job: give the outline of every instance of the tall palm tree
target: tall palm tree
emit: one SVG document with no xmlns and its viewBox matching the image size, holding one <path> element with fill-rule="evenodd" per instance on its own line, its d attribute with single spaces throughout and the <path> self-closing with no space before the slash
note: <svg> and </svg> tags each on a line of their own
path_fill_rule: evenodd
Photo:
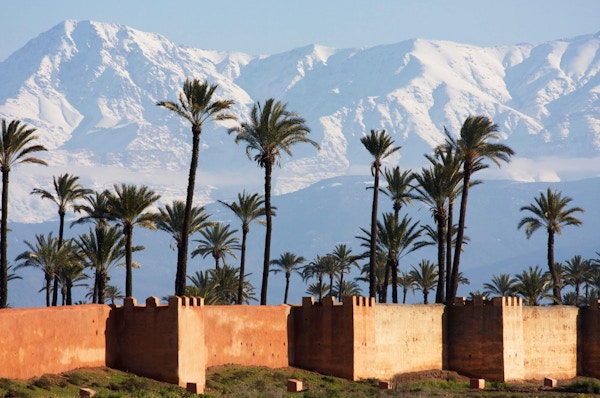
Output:
<svg viewBox="0 0 600 398">
<path fill-rule="evenodd" d="M 471 177 L 474 172 L 488 167 L 483 160 L 490 160 L 500 167 L 500 162 L 509 162 L 514 152 L 510 147 L 499 143 L 493 143 L 489 141 L 499 139 L 498 126 L 485 116 L 469 116 L 462 125 L 458 141 L 447 135 L 447 145 L 453 148 L 458 156 L 462 159 L 463 169 L 463 179 L 460 210 L 457 235 L 451 275 L 449 298 L 448 302 L 452 301 L 456 296 L 458 285 L 458 276 L 465 226 L 469 189 L 472 184 Z"/>
<path fill-rule="evenodd" d="M 79 236 L 76 242 L 79 249 L 79 254 L 87 267 L 93 270 L 95 276 L 92 303 L 104 303 L 106 298 L 106 291 L 108 284 L 110 272 L 117 266 L 124 265 L 122 262 L 126 255 L 125 250 L 125 240 L 122 234 L 117 227 L 111 227 L 107 225 L 97 225 L 94 229 L 90 228 L 89 234 L 83 234 Z"/>
<path fill-rule="evenodd" d="M 371 219 L 371 238 L 376 238 L 377 234 L 377 221 L 379 182 L 379 177 L 382 161 L 400 149 L 402 147 L 393 147 L 394 142 L 384 129 L 380 132 L 376 130 L 371 130 L 370 135 L 366 135 L 361 138 L 361 142 L 365 148 L 374 159 L 371 165 L 371 172 L 374 179 L 372 208 Z M 371 239 L 369 257 L 369 297 L 376 297 L 376 275 L 375 277 L 377 259 L 376 256 L 377 244 L 376 239 Z"/>
<path fill-rule="evenodd" d="M 271 269 L 271 272 L 275 273 L 284 272 L 286 282 L 284 295 L 284 299 L 283 303 L 287 304 L 288 295 L 290 278 L 293 271 L 297 272 L 301 269 L 301 264 L 307 260 L 304 257 L 296 255 L 290 252 L 285 252 L 277 259 L 271 260 L 271 264 L 277 266 L 278 268 Z"/>
<path fill-rule="evenodd" d="M 548 187 L 546 193 L 541 193 L 539 197 L 535 198 L 535 202 L 525 206 L 521 207 L 520 211 L 525 211 L 532 214 L 521 219 L 518 225 L 518 229 L 525 226 L 525 232 L 528 240 L 534 232 L 540 228 L 545 228 L 547 233 L 547 259 L 548 269 L 551 275 L 553 284 L 553 293 L 556 304 L 561 304 L 560 283 L 560 279 L 555 266 L 554 255 L 554 244 L 555 234 L 561 235 L 563 227 L 571 225 L 578 226 L 583 222 L 575 216 L 575 213 L 581 213 L 585 210 L 579 207 L 568 207 L 572 199 L 566 196 L 563 197 L 561 192 L 553 191 Z"/>
<path fill-rule="evenodd" d="M 551 288 L 551 281 L 546 274 L 542 272 L 538 265 L 533 268 L 530 266 L 521 273 L 516 275 L 516 279 L 517 281 L 514 286 L 514 291 L 524 299 L 524 305 L 535 306 L 539 305 L 542 299 L 546 298 Z"/>
<path fill-rule="evenodd" d="M 565 268 L 563 276 L 565 283 L 572 286 L 575 290 L 575 305 L 580 306 L 584 301 L 581 296 L 580 291 L 580 286 L 590 280 L 591 272 L 591 268 L 590 261 L 586 259 L 583 259 L 581 255 L 576 255 L 565 262 Z"/>
<path fill-rule="evenodd" d="M 200 81 L 196 79 L 189 79 L 184 82 L 182 91 L 179 96 L 179 102 L 160 101 L 156 104 L 165 108 L 185 119 L 191 124 L 192 140 L 192 150 L 188 180 L 185 211 L 181 232 L 181 243 L 178 249 L 177 270 L 175 284 L 175 294 L 181 296 L 185 295 L 189 235 L 192 216 L 193 199 L 201 136 L 204 123 L 210 120 L 217 121 L 237 119 L 229 111 L 230 107 L 234 104 L 234 100 L 214 100 L 213 97 L 218 85 L 209 85 L 207 81 Z"/>
<path fill-rule="evenodd" d="M 241 304 L 242 294 L 244 284 L 246 245 L 247 235 L 249 232 L 250 224 L 254 221 L 264 225 L 265 221 L 260 218 L 265 216 L 266 212 L 264 205 L 264 197 L 256 193 L 251 195 L 243 191 L 240 195 L 238 192 L 238 201 L 229 203 L 219 200 L 219 202 L 227 207 L 239 218 L 242 223 L 242 239 L 240 265 L 240 275 L 238 289 L 238 300 L 237 304 Z M 275 208 L 272 208 L 272 213 L 274 213 Z"/>
<path fill-rule="evenodd" d="M 514 294 L 514 286 L 517 281 L 514 277 L 513 279 L 510 274 L 502 273 L 504 274 L 494 275 L 492 277 L 491 282 L 487 282 L 483 284 L 484 289 L 483 295 L 488 297 L 494 295 L 502 297 L 503 296 L 510 296 Z"/>
<path fill-rule="evenodd" d="M 7 247 L 8 215 L 8 203 L 9 175 L 13 166 L 22 163 L 29 163 L 47 165 L 45 161 L 34 156 L 35 153 L 48 150 L 43 145 L 35 144 L 39 137 L 33 133 L 37 130 L 30 127 L 18 120 L 13 120 L 7 124 L 6 120 L 2 118 L 2 136 L 0 142 L 0 170 L 2 173 L 2 188 L 0 226 L 0 308 L 6 308 L 8 296 L 8 270 Z"/>
<path fill-rule="evenodd" d="M 133 266 L 132 255 L 134 249 L 133 242 L 134 225 L 153 230 L 157 229 L 155 222 L 156 215 L 148 211 L 149 207 L 153 205 L 160 197 L 152 190 L 144 185 L 140 187 L 133 185 L 123 184 L 119 185 L 115 184 L 113 187 L 115 192 L 105 191 L 108 216 L 109 220 L 116 221 L 122 228 L 125 241 L 126 286 L 125 291 L 126 297 L 132 297 L 132 270 Z"/>
<path fill-rule="evenodd" d="M 411 183 L 414 178 L 414 175 L 411 170 L 400 171 L 400 167 L 396 166 L 391 169 L 385 168 L 383 174 L 386 183 L 386 187 L 381 191 L 392 200 L 394 213 L 398 219 L 399 217 L 399 213 L 402 207 L 407 204 L 412 204 L 412 200 L 416 197 L 411 193 L 414 188 Z"/>
<path fill-rule="evenodd" d="M 155 222 L 158 230 L 159 230 L 169 233 L 175 242 L 176 247 L 178 251 L 182 241 L 181 234 L 185 212 L 185 202 L 175 200 L 171 205 L 167 204 L 164 208 L 160 208 Z M 209 215 L 205 213 L 204 207 L 199 207 L 193 206 L 190 219 L 190 229 L 188 233 L 189 236 L 201 231 L 208 226 L 212 225 L 215 223 L 208 221 Z"/>
<path fill-rule="evenodd" d="M 200 231 L 202 238 L 194 241 L 199 242 L 198 247 L 191 253 L 192 258 L 199 254 L 204 258 L 211 255 L 215 261 L 215 269 L 220 269 L 220 260 L 224 260 L 228 254 L 235 258 L 237 258 L 234 251 L 239 249 L 239 238 L 234 235 L 239 231 L 235 230 L 230 230 L 230 225 L 218 222 Z"/>
<path fill-rule="evenodd" d="M 43 199 L 48 199 L 54 202 L 58 206 L 59 222 L 58 247 L 62 246 L 64 235 L 64 220 L 68 207 L 76 207 L 76 201 L 81 199 L 92 193 L 92 190 L 84 188 L 78 181 L 79 177 L 68 174 L 63 174 L 53 178 L 53 182 L 54 192 L 38 188 L 33 189 L 31 194 L 38 195 Z M 55 276 L 53 295 L 53 306 L 57 306 L 57 293 L 59 281 L 58 272 Z"/>
<path fill-rule="evenodd" d="M 58 239 L 52 236 L 51 232 L 47 236 L 40 234 L 36 234 L 36 239 L 35 243 L 24 241 L 28 249 L 17 256 L 16 261 L 22 261 L 14 268 L 31 267 L 41 270 L 44 274 L 46 297 L 46 305 L 48 308 L 51 304 L 50 295 L 52 291 L 52 282 L 58 269 L 63 262 L 66 255 L 66 248 L 60 249 L 58 245 Z"/>
<path fill-rule="evenodd" d="M 417 268 L 413 266 L 409 273 L 414 282 L 417 289 L 422 290 L 423 294 L 424 304 L 428 304 L 428 297 L 429 291 L 435 287 L 437 283 L 438 274 L 437 273 L 435 264 L 432 263 L 428 260 L 421 260 Z"/>
<path fill-rule="evenodd" d="M 245 142 L 246 146 L 246 154 L 265 170 L 264 197 L 266 228 L 265 244 L 260 305 L 267 305 L 267 294 L 270 260 L 270 253 L 272 226 L 271 184 L 272 172 L 274 165 L 279 164 L 282 151 L 291 156 L 291 147 L 296 144 L 307 143 L 319 148 L 318 144 L 307 137 L 311 130 L 305 124 L 305 120 L 296 113 L 287 110 L 287 105 L 271 98 L 266 100 L 263 104 L 255 103 L 252 109 L 249 122 L 244 122 L 228 131 L 236 133 L 235 143 Z"/>
</svg>

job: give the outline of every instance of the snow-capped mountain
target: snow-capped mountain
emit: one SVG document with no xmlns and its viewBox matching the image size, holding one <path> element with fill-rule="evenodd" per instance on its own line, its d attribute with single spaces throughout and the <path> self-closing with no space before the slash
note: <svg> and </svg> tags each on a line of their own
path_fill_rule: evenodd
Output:
<svg viewBox="0 0 600 398">
<path fill-rule="evenodd" d="M 34 234 L 53 230 L 57 218 L 54 204 L 29 194 L 34 187 L 51 189 L 52 177 L 67 172 L 79 175 L 85 186 L 100 190 L 122 182 L 150 185 L 165 204 L 185 196 L 191 139 L 188 123 L 155 103 L 160 100 L 176 101 L 185 78 L 196 78 L 219 84 L 217 98 L 236 100 L 232 112 L 244 120 L 254 103 L 271 97 L 288 103 L 288 107 L 305 118 L 322 150 L 297 145 L 292 158 L 285 157 L 274 175 L 279 211 L 275 224 L 272 258 L 284 250 L 294 250 L 308 258 L 332 250 L 336 243 L 349 243 L 358 251 L 355 234 L 369 223 L 369 166 L 370 158 L 359 138 L 372 129 L 386 129 L 402 148 L 388 163 L 416 169 L 425 164 L 423 155 L 444 139 L 443 127 L 456 134 L 467 115 L 485 114 L 498 123 L 503 141 L 518 153 L 510 164 L 487 170 L 478 178 L 497 179 L 474 189 L 467 222 L 472 240 L 465 252 L 465 270 L 486 269 L 470 276 L 474 284 L 506 268 L 515 272 L 529 265 L 544 264 L 543 238 L 535 248 L 516 227 L 520 209 L 551 182 L 586 209 L 584 226 L 566 246 L 562 260 L 572 254 L 593 255 L 599 212 L 594 206 L 599 193 L 597 179 L 581 179 L 600 176 L 600 33 L 544 43 L 494 47 L 479 47 L 446 41 L 414 40 L 368 48 L 336 49 L 313 45 L 267 56 L 180 47 L 158 34 L 142 32 L 125 26 L 87 21 L 66 21 L 33 39 L 0 64 L 0 117 L 21 120 L 37 128 L 49 167 L 20 165 L 11 172 L 9 220 L 12 228 L 9 256 L 12 260 L 23 248 L 23 240 L 34 240 Z M 208 123 L 203 130 L 195 199 L 219 220 L 235 222 L 215 200 L 232 200 L 242 189 L 261 193 L 263 173 L 226 131 L 232 125 Z M 168 250 L 168 236 L 160 237 L 164 245 L 154 244 L 156 232 L 135 231 L 147 249 L 137 260 L 144 265 L 133 283 L 141 288 L 139 296 L 170 294 L 172 286 L 175 258 Z M 254 279 L 259 277 L 263 227 L 256 226 L 251 234 L 249 260 Z M 23 305 L 34 291 L 30 277 L 15 282 L 18 305 Z M 416 206 L 413 216 L 429 223 L 429 210 Z M 296 285 L 291 294 L 300 297 L 304 286 Z M 271 290 L 283 285 L 274 275 Z"/>
<path fill-rule="evenodd" d="M 84 182 L 96 188 L 108 187 L 118 179 L 147 184 L 163 193 L 164 202 L 183 196 L 189 157 L 189 126 L 174 114 L 154 104 L 161 100 L 177 100 L 184 79 L 193 77 L 220 84 L 217 96 L 237 101 L 232 111 L 243 120 L 254 102 L 272 97 L 283 101 L 305 118 L 312 130 L 311 137 L 322 145 L 319 153 L 309 146 L 294 148 L 294 157 L 283 159 L 281 170 L 276 170 L 276 193 L 292 192 L 328 177 L 368 172 L 369 157 L 358 138 L 371 129 L 386 129 L 403 148 L 394 160 L 404 168 L 416 168 L 423 164 L 423 155 L 443 139 L 443 127 L 456 134 L 467 115 L 486 114 L 498 124 L 503 138 L 518 154 L 514 162 L 495 176 L 525 181 L 571 179 L 599 175 L 597 158 L 600 151 L 600 34 L 538 44 L 484 48 L 445 41 L 414 40 L 362 49 L 334 49 L 313 45 L 270 56 L 257 56 L 180 47 L 161 36 L 114 24 L 67 21 L 32 40 L 0 64 L 0 115 L 8 119 L 18 118 L 36 127 L 48 150 L 49 168 L 26 168 L 12 196 L 30 191 L 31 186 L 49 186 L 52 176 L 68 170 L 76 170 Z M 258 190 L 263 175 L 227 133 L 227 125 L 208 124 L 203 131 L 197 195 L 201 204 L 234 195 L 243 183 Z M 9 216 L 16 221 L 43 221 L 46 207 L 37 200 L 23 195 L 23 207 Z"/>
</svg>

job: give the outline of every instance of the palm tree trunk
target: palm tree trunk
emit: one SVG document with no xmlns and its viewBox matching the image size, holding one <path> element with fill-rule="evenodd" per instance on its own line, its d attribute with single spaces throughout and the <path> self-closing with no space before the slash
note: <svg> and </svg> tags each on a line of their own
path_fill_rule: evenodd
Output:
<svg viewBox="0 0 600 398">
<path fill-rule="evenodd" d="M 548 239 L 547 254 L 548 266 L 553 282 L 553 294 L 555 302 L 558 305 L 562 304 L 561 296 L 560 291 L 560 282 L 556 268 L 554 262 L 554 232 L 550 228 L 548 231 Z"/>
<path fill-rule="evenodd" d="M 247 228 L 242 227 L 243 232 L 242 239 L 241 253 L 240 266 L 239 278 L 238 283 L 238 294 L 236 300 L 236 304 L 242 304 L 243 289 L 244 283 L 245 263 L 246 241 L 248 232 Z"/>
<path fill-rule="evenodd" d="M 334 275 L 332 272 L 330 275 L 329 273 L 330 281 L 329 296 L 333 297 L 333 283 Z"/>
<path fill-rule="evenodd" d="M 287 303 L 289 288 L 289 284 L 290 276 L 288 275 L 286 275 L 286 281 L 284 297 L 284 304 L 288 304 Z"/>
<path fill-rule="evenodd" d="M 181 244 L 178 248 L 177 269 L 175 284 L 175 295 L 180 296 L 185 295 L 186 278 L 187 268 L 189 232 L 193 202 L 193 197 L 195 186 L 195 181 L 199 155 L 199 148 L 201 128 L 192 125 L 192 153 L 188 181 L 186 203 L 184 217 L 181 234 Z"/>
<path fill-rule="evenodd" d="M 59 287 L 60 277 L 58 274 L 58 269 L 57 269 L 54 276 L 53 286 L 52 297 L 52 306 L 57 306 L 58 304 L 58 295 Z"/>
<path fill-rule="evenodd" d="M 389 257 L 386 261 L 386 266 L 384 276 L 384 281 L 383 281 L 381 290 L 382 290 L 380 303 L 387 303 L 388 289 L 389 284 L 390 280 L 391 264 L 390 266 L 391 261 Z"/>
<path fill-rule="evenodd" d="M 450 287 L 451 280 L 452 254 L 452 247 L 453 225 L 453 212 L 454 204 L 453 199 L 449 201 L 448 206 L 448 210 L 446 232 L 446 258 L 445 265 L 446 291 L 446 303 L 450 302 L 451 285 Z"/>
<path fill-rule="evenodd" d="M 50 275 L 46 275 L 45 279 L 46 283 L 46 306 L 49 307 L 50 307 L 51 304 L 50 299 L 51 284 L 52 280 L 52 276 Z"/>
<path fill-rule="evenodd" d="M 374 179 L 373 196 L 371 220 L 370 250 L 369 273 L 369 296 L 374 298 L 376 295 L 376 252 L 377 230 L 377 221 L 379 182 L 379 166 L 375 160 L 373 167 L 374 171 Z"/>
<path fill-rule="evenodd" d="M 95 303 L 99 303 L 98 296 L 99 298 L 99 281 L 100 275 L 98 271 L 96 271 L 95 274 L 94 283 L 93 296 L 92 303 L 97 304 Z"/>
<path fill-rule="evenodd" d="M 426 289 L 423 290 L 424 304 L 428 304 L 428 290 Z"/>
<path fill-rule="evenodd" d="M 406 304 L 407 289 L 405 288 L 403 288 L 403 299 L 402 303 L 405 304 Z"/>
<path fill-rule="evenodd" d="M 272 233 L 272 218 L 271 195 L 271 177 L 273 164 L 268 160 L 265 164 L 265 205 L 266 227 L 265 243 L 264 254 L 263 271 L 261 291 L 261 305 L 267 305 L 267 295 L 269 271 L 270 259 L 271 231 Z"/>
<path fill-rule="evenodd" d="M 464 166 L 463 186 L 461 200 L 459 219 L 455 249 L 454 250 L 454 258 L 451 277 L 451 289 L 448 302 L 452 302 L 457 294 L 460 259 L 464 235 L 466 212 L 468 197 L 470 180 L 471 170 L 471 164 L 465 161 Z"/>
<path fill-rule="evenodd" d="M 100 304 L 104 304 L 105 302 L 105 293 L 106 287 L 107 275 L 100 275 L 100 277 L 98 280 L 98 303 Z"/>
<path fill-rule="evenodd" d="M 392 281 L 392 302 L 396 304 L 398 303 L 398 294 L 397 290 L 398 280 L 398 265 L 396 261 L 393 261 L 391 265 Z"/>
<path fill-rule="evenodd" d="M 132 288 L 132 240 L 133 226 L 129 225 L 124 225 L 124 232 L 126 239 L 126 290 L 125 297 L 133 297 Z"/>
<path fill-rule="evenodd" d="M 445 277 L 444 279 L 445 272 L 445 234 L 446 218 L 441 214 L 436 217 L 437 230 L 438 250 L 438 282 L 436 292 L 436 303 L 442 303 L 445 298 L 444 290 L 445 284 Z"/>
<path fill-rule="evenodd" d="M 65 282 L 66 284 L 66 305 L 72 305 L 72 287 L 73 283 L 71 279 L 68 277 L 67 277 Z"/>
<path fill-rule="evenodd" d="M 0 261 L 1 265 L 0 276 L 0 308 L 7 308 L 8 284 L 8 272 L 7 249 L 7 230 L 8 196 L 9 174 L 9 170 L 2 166 L 2 188 L 0 232 L 1 245 L 0 254 Z"/>
</svg>

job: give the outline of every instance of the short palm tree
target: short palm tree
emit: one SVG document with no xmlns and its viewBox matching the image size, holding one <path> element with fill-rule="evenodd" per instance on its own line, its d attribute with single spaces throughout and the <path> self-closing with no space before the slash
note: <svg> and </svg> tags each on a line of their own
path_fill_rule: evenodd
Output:
<svg viewBox="0 0 600 398">
<path fill-rule="evenodd" d="M 72 287 L 83 286 L 83 284 L 78 285 L 75 283 L 88 279 L 88 276 L 84 273 L 85 265 L 81 259 L 77 254 L 75 245 L 72 239 L 64 240 L 61 250 L 64 248 L 66 253 L 66 258 L 58 270 L 59 277 L 62 283 L 62 295 L 63 305 L 73 305 L 72 294 Z"/>
<path fill-rule="evenodd" d="M 363 293 L 359 285 L 356 281 L 342 281 L 342 283 L 339 279 L 336 283 L 333 292 L 334 297 L 338 297 L 340 302 L 343 302 L 344 297 L 355 296 L 359 296 Z"/>
<path fill-rule="evenodd" d="M 97 225 L 94 229 L 90 228 L 89 233 L 80 235 L 76 241 L 79 254 L 86 266 L 93 270 L 95 276 L 93 292 L 92 303 L 104 303 L 106 298 L 106 291 L 110 277 L 110 272 L 117 266 L 124 265 L 122 262 L 126 255 L 125 250 L 125 240 L 122 234 L 117 227 L 113 227 L 106 225 Z"/>
<path fill-rule="evenodd" d="M 458 228 L 451 275 L 450 290 L 447 301 L 451 302 L 456 296 L 458 285 L 458 275 L 466 222 L 466 212 L 468 200 L 469 189 L 472 184 L 471 177 L 474 172 L 489 167 L 482 162 L 487 159 L 500 166 L 500 162 L 509 162 L 514 152 L 511 148 L 503 144 L 489 142 L 500 138 L 497 133 L 498 127 L 492 120 L 485 116 L 469 116 L 462 125 L 458 140 L 453 139 L 448 133 L 446 145 L 453 148 L 456 154 L 462 159 L 463 169 L 463 179 Z"/>
<path fill-rule="evenodd" d="M 552 287 L 551 281 L 546 274 L 544 274 L 537 264 L 534 268 L 530 266 L 521 273 L 516 275 L 516 282 L 514 286 L 514 291 L 523 298 L 525 305 L 532 306 L 540 305 L 541 301 L 547 297 Z"/>
<path fill-rule="evenodd" d="M 181 234 L 185 212 L 185 202 L 175 200 L 171 205 L 167 204 L 164 208 L 160 208 L 155 221 L 158 230 L 164 231 L 171 235 L 175 243 L 176 248 L 179 250 L 182 241 Z M 191 212 L 189 236 L 201 231 L 208 226 L 215 224 L 209 220 L 208 222 L 209 215 L 205 213 L 204 207 L 199 207 L 193 206 Z"/>
<path fill-rule="evenodd" d="M 220 269 L 220 260 L 224 260 L 227 255 L 237 258 L 234 251 L 239 249 L 239 238 L 235 234 L 239 231 L 235 230 L 230 230 L 230 225 L 218 222 L 200 231 L 202 238 L 194 241 L 199 243 L 198 247 L 191 253 L 192 258 L 199 254 L 204 258 L 211 255 L 215 261 L 215 269 Z"/>
<path fill-rule="evenodd" d="M 436 266 L 428 260 L 421 260 L 417 268 L 413 266 L 409 273 L 417 289 L 421 290 L 423 293 L 424 304 L 428 304 L 428 295 L 430 290 L 434 289 L 437 283 L 437 279 L 438 275 L 436 270 Z"/>
<path fill-rule="evenodd" d="M 315 259 L 308 264 L 303 267 L 301 272 L 300 272 L 303 282 L 305 282 L 312 278 L 316 278 L 317 282 L 312 284 L 311 286 L 318 286 L 318 289 L 312 289 L 314 292 L 319 291 L 318 300 L 321 301 L 324 294 L 326 294 L 327 289 L 325 288 L 326 284 L 324 284 L 324 276 L 326 275 L 325 266 L 325 261 L 324 256 L 317 255 Z M 326 288 L 330 288 L 329 286 Z"/>
<path fill-rule="evenodd" d="M 484 289 L 483 295 L 488 297 L 495 296 L 512 296 L 514 293 L 514 286 L 517 281 L 514 277 L 513 279 L 510 274 L 502 273 L 504 274 L 494 275 L 492 277 L 491 282 L 487 282 L 483 284 Z"/>
<path fill-rule="evenodd" d="M 44 274 L 46 298 L 46 307 L 51 305 L 50 295 L 53 289 L 52 283 L 58 270 L 63 263 L 66 256 L 66 248 L 60 250 L 58 244 L 58 238 L 52 236 L 51 232 L 47 236 L 39 234 L 35 236 L 36 239 L 35 243 L 24 241 L 28 249 L 17 256 L 16 261 L 21 261 L 16 266 L 15 270 L 24 267 L 32 267 L 41 270 Z"/>
<path fill-rule="evenodd" d="M 382 161 L 400 149 L 400 147 L 393 147 L 394 141 L 384 130 L 380 132 L 376 130 L 371 130 L 370 134 L 362 137 L 361 142 L 365 148 L 374 159 L 371 165 L 371 172 L 374 179 L 371 219 L 371 225 L 370 236 L 373 238 L 377 236 L 378 192 L 379 194 L 379 177 L 381 169 L 381 165 Z M 377 257 L 376 253 L 377 249 L 377 244 L 376 239 L 371 239 L 370 243 L 369 258 L 369 297 L 376 297 L 376 278 L 375 274 L 376 270 Z"/>
<path fill-rule="evenodd" d="M 575 305 L 580 306 L 584 301 L 580 291 L 581 285 L 589 281 L 591 277 L 591 265 L 589 260 L 583 259 L 581 255 L 576 255 L 565 262 L 565 267 L 563 275 L 563 278 L 566 284 L 572 286 L 575 291 Z"/>
<path fill-rule="evenodd" d="M 116 300 L 123 300 L 125 297 L 118 287 L 117 287 L 113 285 L 107 285 L 105 289 L 105 299 L 110 301 L 111 304 L 114 305 Z"/>
<path fill-rule="evenodd" d="M 83 198 L 84 202 L 83 204 L 77 204 L 73 207 L 76 213 L 85 213 L 80 217 L 71 223 L 71 226 L 84 223 L 93 222 L 98 225 L 108 224 L 107 196 L 105 191 L 99 192 L 96 191 L 91 194 L 87 195 Z"/>
<path fill-rule="evenodd" d="M 58 246 L 62 246 L 64 235 L 64 221 L 66 213 L 69 207 L 76 208 L 76 201 L 84 198 L 92 193 L 92 190 L 84 188 L 78 181 L 79 177 L 69 174 L 63 174 L 53 178 L 53 183 L 54 191 L 50 191 L 38 188 L 33 189 L 31 194 L 38 195 L 43 199 L 48 199 L 52 201 L 58 206 L 59 223 Z M 59 279 L 57 274 L 54 281 L 53 306 L 57 306 L 57 294 Z"/>
<path fill-rule="evenodd" d="M 178 250 L 177 268 L 175 286 L 175 294 L 182 297 L 185 293 L 186 285 L 186 276 L 188 253 L 188 245 L 192 213 L 196 174 L 198 164 L 200 141 L 204 123 L 210 120 L 217 121 L 237 119 L 229 111 L 230 107 L 234 104 L 234 100 L 213 100 L 218 85 L 209 85 L 207 81 L 200 81 L 196 79 L 189 79 L 184 82 L 182 91 L 179 96 L 179 102 L 159 101 L 157 105 L 165 108 L 185 119 L 191 124 L 192 140 L 192 149 L 185 206 L 185 210 L 181 233 L 181 243 Z"/>
<path fill-rule="evenodd" d="M 293 271 L 299 272 L 301 266 L 306 260 L 304 257 L 296 255 L 290 252 L 283 252 L 278 259 L 271 260 L 271 264 L 277 266 L 270 271 L 274 273 L 284 272 L 286 282 L 285 286 L 284 299 L 283 303 L 287 304 L 289 289 L 290 278 Z"/>
<path fill-rule="evenodd" d="M 236 133 L 235 143 L 245 142 L 246 146 L 246 154 L 265 170 L 264 199 L 266 226 L 265 244 L 260 304 L 266 306 L 269 273 L 272 224 L 271 183 L 273 166 L 280 163 L 281 151 L 290 156 L 292 146 L 301 143 L 307 143 L 319 148 L 316 142 L 308 138 L 310 130 L 305 124 L 305 120 L 296 113 L 287 110 L 287 105 L 271 98 L 262 103 L 255 103 L 252 109 L 249 122 L 244 122 L 228 131 Z"/>
<path fill-rule="evenodd" d="M 34 134 L 36 129 L 30 127 L 18 120 L 13 120 L 8 123 L 5 119 L 2 119 L 2 135 L 0 141 L 0 170 L 2 174 L 2 184 L 0 226 L 0 308 L 6 308 L 8 297 L 8 261 L 7 257 L 8 207 L 9 179 L 10 172 L 13 166 L 22 163 L 29 163 L 47 165 L 45 161 L 34 156 L 35 153 L 48 150 L 42 145 L 34 143 L 38 140 L 38 136 Z"/>
<path fill-rule="evenodd" d="M 146 229 L 156 230 L 156 215 L 148 211 L 151 206 L 161 197 L 145 185 L 138 187 L 135 185 L 121 184 L 120 186 L 115 184 L 113 187 L 115 192 L 105 191 L 108 219 L 116 222 L 121 226 L 125 240 L 126 285 L 125 292 L 126 297 L 132 297 L 133 293 L 132 288 L 132 271 L 133 265 L 132 254 L 134 250 L 133 241 L 133 236 L 134 226 L 138 225 Z"/>
<path fill-rule="evenodd" d="M 403 295 L 402 305 L 403 304 L 405 304 L 408 291 L 410 290 L 414 292 L 415 287 L 415 283 L 411 276 L 408 272 L 403 271 L 399 273 L 398 278 L 398 286 L 402 287 Z"/>
<path fill-rule="evenodd" d="M 350 273 L 350 270 L 353 265 L 359 267 L 357 262 L 362 256 L 352 255 L 352 249 L 348 248 L 346 244 L 337 244 L 334 249 L 332 253 L 330 254 L 334 260 L 337 264 L 337 268 L 340 270 L 338 282 L 340 286 L 345 286 L 343 277 L 345 273 Z"/>
<path fill-rule="evenodd" d="M 585 210 L 579 207 L 568 207 L 572 199 L 566 196 L 563 197 L 561 192 L 552 191 L 549 187 L 544 195 L 543 191 L 539 197 L 535 198 L 535 202 L 526 206 L 521 207 L 520 211 L 525 211 L 531 214 L 521 219 L 518 225 L 518 229 L 525 226 L 525 232 L 528 239 L 535 231 L 541 228 L 545 228 L 547 233 L 547 259 L 548 269 L 552 278 L 554 299 L 556 304 L 561 304 L 560 281 L 558 273 L 555 267 L 554 254 L 554 244 L 555 234 L 561 235 L 563 227 L 571 225 L 578 226 L 583 222 L 574 215 L 577 213 L 581 213 Z"/>
<path fill-rule="evenodd" d="M 229 208 L 240 220 L 242 224 L 242 239 L 240 265 L 240 274 L 238 290 L 238 300 L 241 300 L 236 304 L 241 304 L 242 294 L 244 283 L 246 246 L 247 236 L 250 228 L 250 224 L 254 221 L 264 225 L 265 221 L 261 219 L 266 213 L 263 196 L 256 193 L 251 195 L 244 191 L 240 194 L 238 194 L 238 201 L 229 203 L 228 202 L 218 201 L 222 204 Z M 275 208 L 272 208 L 272 212 L 274 212 Z"/>
</svg>

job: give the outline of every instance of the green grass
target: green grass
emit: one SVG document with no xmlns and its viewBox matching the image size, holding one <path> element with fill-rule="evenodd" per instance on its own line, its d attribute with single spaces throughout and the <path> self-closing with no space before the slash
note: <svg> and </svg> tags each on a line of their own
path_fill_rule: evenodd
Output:
<svg viewBox="0 0 600 398">
<path fill-rule="evenodd" d="M 488 381 L 485 390 L 470 390 L 467 378 L 439 371 L 423 372 L 407 375 L 400 375 L 392 379 L 395 384 L 393 390 L 379 391 L 377 380 L 371 379 L 354 382 L 348 380 L 293 368 L 272 369 L 259 367 L 224 366 L 208 369 L 206 374 L 207 382 L 206 390 L 202 397 L 209 398 L 229 397 L 252 398 L 275 398 L 294 397 L 303 398 L 418 397 L 543 397 L 590 397 L 594 394 L 600 394 L 600 381 L 596 379 L 578 378 L 554 390 L 542 388 L 540 382 L 516 384 Z M 49 398 L 78 397 L 79 387 L 86 387 L 97 391 L 97 398 L 189 398 L 198 396 L 189 393 L 180 387 L 106 368 L 82 369 L 58 375 L 46 375 L 26 381 L 16 381 L 0 378 L 0 398 Z M 293 378 L 303 381 L 304 391 L 295 394 L 287 393 L 287 380 Z"/>
</svg>

